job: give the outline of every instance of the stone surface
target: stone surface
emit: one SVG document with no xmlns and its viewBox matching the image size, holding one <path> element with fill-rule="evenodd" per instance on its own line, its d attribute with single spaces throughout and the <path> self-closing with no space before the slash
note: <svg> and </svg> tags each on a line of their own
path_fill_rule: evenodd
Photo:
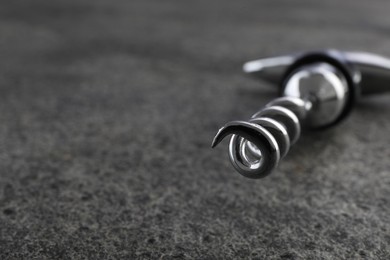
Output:
<svg viewBox="0 0 390 260">
<path fill-rule="evenodd" d="M 209 147 L 217 128 L 229 120 L 247 118 L 276 95 L 272 88 L 242 75 L 239 68 L 245 60 L 293 51 L 333 47 L 345 50 L 363 50 L 390 56 L 389 17 L 390 3 L 385 1 L 321 1 L 184 1 L 134 0 L 90 1 L 74 0 L 28 1 L 15 0 L 2 3 L 0 14 L 0 259 L 107 259 L 162 258 L 234 259 L 245 258 L 272 259 L 390 259 L 390 95 L 364 99 L 347 120 L 332 130 L 304 135 L 275 173 L 265 179 L 257 181 L 246 179 L 235 173 L 228 160 L 226 141 L 214 151 Z"/>
</svg>

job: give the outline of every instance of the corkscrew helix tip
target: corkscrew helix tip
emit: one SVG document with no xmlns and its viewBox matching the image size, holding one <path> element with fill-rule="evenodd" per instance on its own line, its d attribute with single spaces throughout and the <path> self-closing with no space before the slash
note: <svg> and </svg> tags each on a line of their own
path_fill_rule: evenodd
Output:
<svg viewBox="0 0 390 260">
<path fill-rule="evenodd" d="M 390 60 L 373 54 L 349 52 L 341 52 L 332 50 L 302 53 L 247 62 L 244 66 L 244 71 L 262 79 L 273 83 L 280 82 L 280 97 L 272 101 L 246 121 L 232 121 L 223 126 L 216 135 L 212 143 L 214 149 L 226 136 L 231 135 L 229 147 L 229 158 L 235 169 L 241 174 L 249 178 L 263 178 L 272 172 L 297 140 L 301 132 L 301 127 L 312 129 L 319 129 L 333 126 L 345 118 L 351 110 L 358 96 L 379 93 L 390 90 L 388 83 L 390 79 Z"/>
</svg>

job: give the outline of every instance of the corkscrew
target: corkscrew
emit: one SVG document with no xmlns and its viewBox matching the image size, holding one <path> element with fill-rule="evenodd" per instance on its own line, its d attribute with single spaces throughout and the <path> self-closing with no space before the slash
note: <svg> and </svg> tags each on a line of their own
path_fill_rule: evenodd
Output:
<svg viewBox="0 0 390 260">
<path fill-rule="evenodd" d="M 248 178 L 263 178 L 272 172 L 287 153 L 292 145 L 296 143 L 301 133 L 301 128 L 314 129 L 324 129 L 335 125 L 347 117 L 354 106 L 358 97 L 390 91 L 390 59 L 373 54 L 360 52 L 344 52 L 333 50 L 322 50 L 324 51 L 305 52 L 251 61 L 243 65 L 244 72 L 278 86 L 280 97 L 272 101 L 246 121 L 232 121 L 223 126 L 216 135 L 212 143 L 213 149 L 227 136 L 232 134 L 229 145 L 229 157 L 232 164 L 239 173 Z"/>
</svg>

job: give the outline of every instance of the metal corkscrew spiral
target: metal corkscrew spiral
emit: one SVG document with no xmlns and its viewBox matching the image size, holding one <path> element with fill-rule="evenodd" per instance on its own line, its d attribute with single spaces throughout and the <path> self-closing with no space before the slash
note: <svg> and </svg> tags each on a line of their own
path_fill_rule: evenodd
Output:
<svg viewBox="0 0 390 260">
<path fill-rule="evenodd" d="M 228 134 L 242 130 L 237 134 L 233 134 L 230 140 L 229 151 L 229 157 L 235 169 L 245 176 L 251 178 L 256 178 L 267 175 L 276 167 L 279 162 L 287 153 L 292 145 L 298 140 L 301 130 L 301 126 L 300 119 L 303 119 L 311 103 L 295 97 L 281 97 L 267 104 L 266 107 L 256 113 L 247 121 L 233 121 L 222 127 L 214 139 L 212 146 L 214 147 Z M 242 135 L 243 131 L 247 134 Z"/>
<path fill-rule="evenodd" d="M 246 121 L 232 121 L 223 126 L 216 135 L 212 143 L 212 147 L 217 146 L 226 136 L 231 135 L 229 147 L 229 158 L 235 169 L 241 174 L 249 178 L 262 178 L 271 173 L 299 138 L 302 126 L 313 129 L 320 129 L 332 126 L 346 117 L 352 108 L 359 94 L 370 94 L 388 91 L 387 83 L 390 79 L 390 60 L 376 55 L 364 53 L 340 52 L 331 50 L 271 58 L 249 62 L 244 65 L 244 71 L 274 84 L 282 77 L 281 96 L 268 104 Z"/>
</svg>

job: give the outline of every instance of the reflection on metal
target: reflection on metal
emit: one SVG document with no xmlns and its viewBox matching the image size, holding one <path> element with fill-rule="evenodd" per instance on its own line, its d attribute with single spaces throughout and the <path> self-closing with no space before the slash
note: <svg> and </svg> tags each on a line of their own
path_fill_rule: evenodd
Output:
<svg viewBox="0 0 390 260">
<path fill-rule="evenodd" d="M 356 71 L 355 79 L 353 79 L 359 83 L 363 95 L 370 94 L 374 94 L 389 91 L 390 69 L 390 59 L 385 57 L 370 53 L 362 52 L 341 52 L 334 50 L 327 50 L 326 53 L 334 53 L 341 58 L 347 63 L 354 67 Z M 262 80 L 275 84 L 279 84 L 287 68 L 293 64 L 298 59 L 308 54 L 308 53 L 302 52 L 293 54 L 249 61 L 243 65 L 244 72 Z"/>
<path fill-rule="evenodd" d="M 234 121 L 228 123 L 220 129 L 213 140 L 212 148 L 221 142 L 224 137 L 231 135 L 229 150 L 230 160 L 237 171 L 246 177 L 253 178 L 262 178 L 271 173 L 289 150 L 291 145 L 298 141 L 302 126 L 311 129 L 327 128 L 336 124 L 347 116 L 359 96 L 381 93 L 390 90 L 390 59 L 385 58 L 374 54 L 358 52 L 343 52 L 332 50 L 323 51 L 300 53 L 251 61 L 243 65 L 244 72 L 270 83 L 278 84 L 281 97 L 272 101 L 246 121 Z"/>
</svg>

